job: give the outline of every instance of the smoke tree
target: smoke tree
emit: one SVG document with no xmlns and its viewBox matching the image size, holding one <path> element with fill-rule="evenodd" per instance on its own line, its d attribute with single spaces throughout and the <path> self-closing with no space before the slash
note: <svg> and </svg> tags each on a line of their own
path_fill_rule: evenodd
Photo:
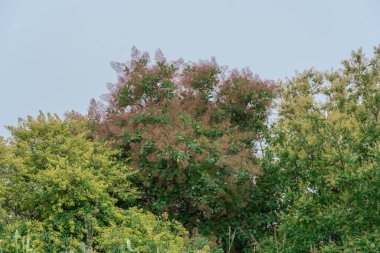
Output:
<svg viewBox="0 0 380 253">
<path fill-rule="evenodd" d="M 250 248 L 252 241 L 252 235 L 266 229 L 268 222 L 264 205 L 258 205 L 262 197 L 255 187 L 254 178 L 262 174 L 260 159 L 256 157 L 258 147 L 257 143 L 264 140 L 264 136 L 267 132 L 267 119 L 276 91 L 275 86 L 270 82 L 262 80 L 247 69 L 227 71 L 225 67 L 219 66 L 214 59 L 192 63 L 185 63 L 181 60 L 168 62 L 158 50 L 154 62 L 150 63 L 148 54 L 142 54 L 134 47 L 131 61 L 126 64 L 114 63 L 114 67 L 119 73 L 118 83 L 110 85 L 110 93 L 104 96 L 106 105 L 92 100 L 89 112 L 95 135 L 108 140 L 113 140 L 119 152 L 119 159 L 138 171 L 133 178 L 134 185 L 142 191 L 140 205 L 156 213 L 168 212 L 171 217 L 179 221 L 192 232 L 207 235 L 215 241 L 222 240 L 227 249 L 228 239 L 232 232 L 236 234 L 232 249 L 241 251 Z M 260 219 L 251 219 L 257 214 Z"/>
</svg>

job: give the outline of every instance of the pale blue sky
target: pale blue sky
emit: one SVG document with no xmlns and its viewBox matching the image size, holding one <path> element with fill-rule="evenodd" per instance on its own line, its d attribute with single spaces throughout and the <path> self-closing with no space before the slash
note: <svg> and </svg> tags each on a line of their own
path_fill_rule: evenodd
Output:
<svg viewBox="0 0 380 253">
<path fill-rule="evenodd" d="M 72 109 L 85 113 L 90 99 L 106 92 L 106 83 L 115 81 L 116 76 L 109 64 L 112 61 L 128 61 L 130 49 L 134 45 L 141 50 L 153 53 L 159 47 L 169 59 L 183 58 L 191 61 L 214 56 L 220 64 L 238 68 L 249 67 L 264 79 L 278 79 L 292 76 L 296 70 L 301 71 L 308 68 L 327 69 L 338 67 L 341 60 L 349 57 L 351 50 L 361 47 L 370 55 L 374 46 L 380 43 L 380 0 L 350 0 L 205 0 L 137 0 L 0 0 L 0 135 L 9 136 L 3 125 L 17 124 L 17 118 L 37 114 L 39 110 L 61 114 Z"/>
</svg>

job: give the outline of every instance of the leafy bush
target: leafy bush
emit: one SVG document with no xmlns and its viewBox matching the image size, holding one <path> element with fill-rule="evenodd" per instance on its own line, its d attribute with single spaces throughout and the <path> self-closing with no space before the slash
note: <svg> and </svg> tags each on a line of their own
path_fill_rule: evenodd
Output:
<svg viewBox="0 0 380 253">
<path fill-rule="evenodd" d="M 49 114 L 41 114 L 35 119 L 29 116 L 27 120 L 21 120 L 18 127 L 9 127 L 12 135 L 8 145 L 1 143 L 0 171 L 1 175 L 1 196 L 2 216 L 0 229 L 1 247 L 4 252 L 11 252 L 22 247 L 22 240 L 27 240 L 29 249 L 38 252 L 78 251 L 84 248 L 88 251 L 112 252 L 110 248 L 118 246 L 118 238 L 111 239 L 116 234 L 122 232 L 125 240 L 129 239 L 133 246 L 140 247 L 143 253 L 152 243 L 167 247 L 173 252 L 181 252 L 184 245 L 185 229 L 178 223 L 159 219 L 152 214 L 140 211 L 135 208 L 126 210 L 117 206 L 118 201 L 125 203 L 138 197 L 140 193 L 129 183 L 129 177 L 136 172 L 114 160 L 114 153 L 106 144 L 90 139 L 87 129 L 88 123 L 84 118 L 71 113 L 63 120 Z"/>
</svg>

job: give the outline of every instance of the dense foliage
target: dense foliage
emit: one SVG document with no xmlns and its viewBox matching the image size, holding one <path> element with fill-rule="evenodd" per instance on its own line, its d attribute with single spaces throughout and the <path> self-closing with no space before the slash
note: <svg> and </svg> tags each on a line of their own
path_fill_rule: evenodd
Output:
<svg viewBox="0 0 380 253">
<path fill-rule="evenodd" d="M 128 180 L 129 176 L 134 173 L 132 169 L 121 164 L 114 159 L 113 151 L 104 144 L 90 139 L 86 129 L 88 124 L 84 118 L 71 114 L 62 120 L 55 116 L 40 114 L 35 120 L 31 117 L 20 122 L 18 127 L 10 127 L 11 136 L 9 145 L 1 144 L 0 170 L 1 176 L 0 192 L 1 208 L 0 232 L 1 236 L 0 247 L 2 251 L 11 252 L 27 248 L 36 252 L 61 252 L 65 251 L 86 252 L 94 251 L 107 252 L 126 252 L 122 250 L 127 246 L 144 253 L 157 248 L 181 253 L 184 249 L 184 240 L 187 233 L 179 223 L 166 220 L 162 221 L 153 215 L 134 208 L 126 210 L 116 207 L 117 202 L 137 198 L 138 193 Z"/>
<path fill-rule="evenodd" d="M 116 65 L 121 69 L 118 83 L 111 87 L 111 92 L 107 97 L 107 107 L 102 112 L 94 102 L 90 111 L 90 119 L 98 125 L 97 134 L 104 138 L 115 140 L 121 160 L 128 158 L 127 164 L 138 171 L 133 182 L 141 189 L 142 195 L 140 205 L 158 214 L 167 212 L 192 232 L 198 232 L 211 238 L 222 239 L 226 249 L 228 245 L 228 238 L 232 232 L 235 236 L 234 249 L 240 251 L 249 246 L 251 236 L 248 232 L 255 234 L 255 230 L 263 230 L 264 223 L 260 218 L 253 221 L 252 217 L 265 214 L 264 208 L 256 204 L 260 201 L 255 195 L 253 179 L 262 172 L 256 154 L 258 149 L 253 146 L 262 141 L 267 129 L 265 124 L 272 101 L 275 96 L 275 88 L 273 84 L 259 79 L 248 70 L 228 72 L 213 60 L 196 63 L 167 62 L 158 51 L 155 63 L 151 64 L 147 55 L 134 50 L 132 60 L 126 65 Z"/>
<path fill-rule="evenodd" d="M 181 60 L 168 62 L 158 50 L 154 61 L 134 48 L 131 61 L 125 64 L 113 63 L 119 77 L 117 83 L 110 85 L 110 93 L 104 96 L 105 103 L 92 100 L 87 117 L 71 112 L 62 119 L 54 115 L 41 113 L 37 118 L 30 117 L 20 121 L 18 126 L 9 127 L 11 137 L 5 140 L 0 136 L 0 252 L 183 252 L 187 253 L 260 252 L 380 252 L 380 118 L 380 47 L 375 47 L 373 58 L 367 59 L 361 50 L 353 52 L 351 58 L 342 62 L 342 69 L 322 72 L 312 69 L 299 74 L 287 81 L 275 83 L 262 80 L 247 70 L 230 70 L 217 64 L 215 60 L 185 63 Z M 269 118 L 273 111 L 275 116 L 270 123 Z"/>
<path fill-rule="evenodd" d="M 286 207 L 282 214 L 278 229 L 277 242 L 272 241 L 272 250 L 280 247 L 283 252 L 380 252 L 380 246 L 380 145 L 380 126 L 379 122 L 380 102 L 380 48 L 375 48 L 373 59 L 367 59 L 360 50 L 353 53 L 351 59 L 342 62 L 343 68 L 337 71 L 321 72 L 310 70 L 298 75 L 283 85 L 278 120 L 273 130 L 274 137 L 271 146 L 277 158 L 273 165 L 278 167 L 281 176 L 282 200 Z"/>
</svg>

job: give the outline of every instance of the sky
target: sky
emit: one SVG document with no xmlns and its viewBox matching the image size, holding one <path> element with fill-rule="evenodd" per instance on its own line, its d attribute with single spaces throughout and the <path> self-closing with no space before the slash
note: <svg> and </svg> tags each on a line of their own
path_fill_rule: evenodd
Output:
<svg viewBox="0 0 380 253">
<path fill-rule="evenodd" d="M 24 118 L 28 115 L 36 116 L 40 110 L 61 115 L 71 109 L 85 114 L 91 98 L 98 98 L 107 91 L 106 84 L 115 82 L 117 77 L 110 65 L 112 61 L 124 62 L 129 59 L 131 46 L 135 46 L 142 51 L 146 51 L 154 55 L 155 50 L 160 48 L 169 60 L 183 58 L 187 61 L 195 61 L 215 56 L 219 64 L 235 68 L 247 67 L 264 79 L 276 80 L 294 76 L 295 72 L 314 67 L 319 70 L 338 68 L 342 60 L 348 58 L 352 50 L 362 47 L 364 52 L 370 56 L 374 46 L 380 44 L 380 1 L 375 0 L 218 0 L 76 0 L 0 0 L 0 136 L 8 137 L 10 133 L 2 126 L 9 125 L 16 125 L 19 117 Z"/>
</svg>

